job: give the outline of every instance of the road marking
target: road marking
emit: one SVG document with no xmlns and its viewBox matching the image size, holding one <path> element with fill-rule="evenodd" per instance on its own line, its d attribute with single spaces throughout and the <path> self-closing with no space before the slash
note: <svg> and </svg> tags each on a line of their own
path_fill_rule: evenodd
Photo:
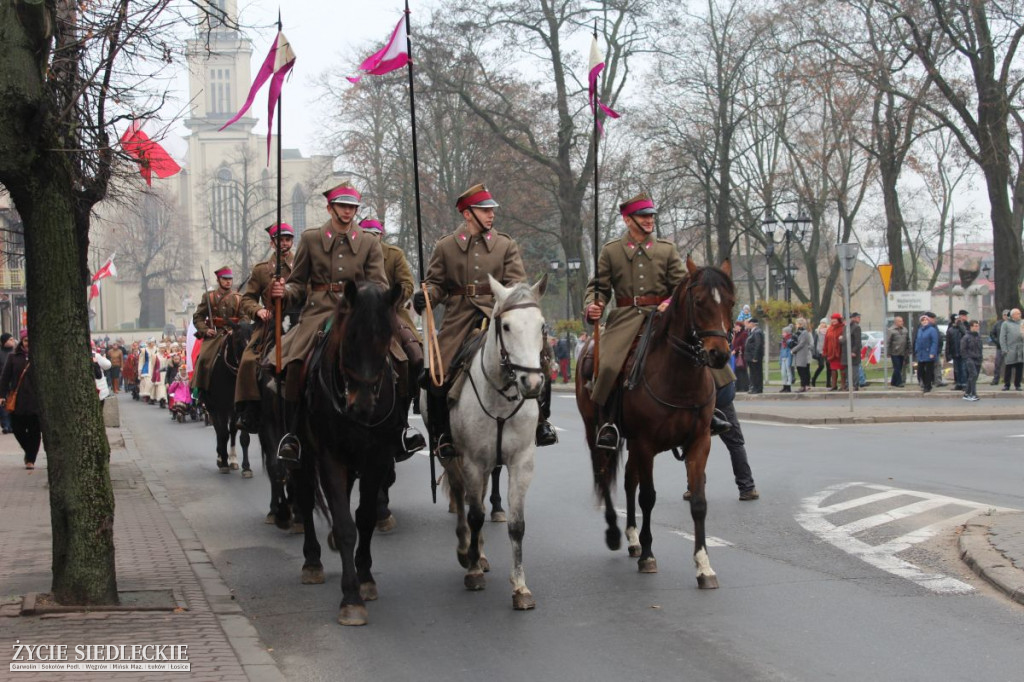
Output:
<svg viewBox="0 0 1024 682">
<path fill-rule="evenodd" d="M 733 544 L 720 538 L 705 535 L 705 543 L 707 547 L 732 547 Z M 691 541 L 695 541 L 695 537 L 690 533 L 684 531 L 672 529 L 668 532 L 682 537 Z M 616 508 L 616 511 L 621 518 L 627 518 L 627 513 L 625 509 Z M 638 508 L 637 515 L 642 516 Z"/>
<path fill-rule="evenodd" d="M 951 497 L 860 482 L 852 482 L 832 486 L 802 501 L 802 511 L 796 515 L 797 522 L 813 534 L 846 552 L 880 569 L 918 584 L 934 592 L 942 594 L 964 594 L 974 591 L 973 587 L 954 578 L 924 571 L 916 566 L 895 556 L 916 544 L 929 539 L 941 532 L 949 530 L 986 511 L 1009 511 L 1013 510 Z M 904 534 L 879 544 L 873 545 L 853 536 L 874 528 L 929 512 L 948 505 L 967 507 L 969 511 L 948 516 L 915 528 Z M 859 487 L 874 491 L 846 501 L 824 506 L 820 506 L 828 497 L 852 487 Z M 917 499 L 890 510 L 872 514 L 866 509 L 872 504 L 884 502 L 900 496 L 911 496 Z M 865 509 L 865 516 L 836 525 L 825 517 L 844 512 L 855 512 L 861 508 Z"/>
<path fill-rule="evenodd" d="M 557 395 L 556 397 L 561 398 L 559 399 L 575 400 L 576 396 L 574 394 L 571 394 L 567 395 Z"/>
<path fill-rule="evenodd" d="M 1013 435 L 1009 435 L 1005 437 L 1009 438 L 1024 438 L 1024 434 L 1017 434 Z"/>
<path fill-rule="evenodd" d="M 836 430 L 839 428 L 834 426 L 796 424 L 744 419 L 742 422 L 743 425 L 750 424 L 768 426 L 791 428 L 799 428 L 817 430 Z"/>
</svg>

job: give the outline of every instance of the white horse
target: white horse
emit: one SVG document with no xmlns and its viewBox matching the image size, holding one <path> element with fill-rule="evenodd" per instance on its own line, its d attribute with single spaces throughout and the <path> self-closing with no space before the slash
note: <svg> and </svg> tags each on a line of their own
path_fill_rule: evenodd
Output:
<svg viewBox="0 0 1024 682">
<path fill-rule="evenodd" d="M 545 381 L 540 364 L 544 321 L 538 302 L 546 286 L 546 277 L 535 285 L 519 284 L 506 288 L 489 276 L 495 302 L 483 345 L 469 361 L 459 395 L 450 406 L 450 420 L 453 442 L 459 456 L 445 465 L 450 489 L 457 513 L 458 560 L 467 571 L 463 582 L 468 590 L 482 590 L 485 586 L 484 572 L 490 569 L 483 551 L 484 500 L 492 471 L 501 463 L 508 472 L 508 532 L 513 550 L 513 565 L 510 577 L 513 588 L 513 607 L 518 610 L 533 609 L 536 603 L 526 583 L 522 559 L 522 542 L 525 530 L 524 511 L 525 496 L 534 472 L 535 436 L 539 408 L 537 401 Z"/>
</svg>

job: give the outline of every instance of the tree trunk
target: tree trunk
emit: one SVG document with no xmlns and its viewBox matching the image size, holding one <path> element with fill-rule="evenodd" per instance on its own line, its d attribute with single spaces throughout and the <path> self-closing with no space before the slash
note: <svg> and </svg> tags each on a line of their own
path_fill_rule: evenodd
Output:
<svg viewBox="0 0 1024 682">
<path fill-rule="evenodd" d="M 78 233 L 69 189 L 74 186 L 66 159 L 50 152 L 38 156 L 35 165 L 26 169 L 23 183 L 8 187 L 25 225 L 26 280 L 28 296 L 28 321 L 31 334 L 32 380 L 39 400 L 43 435 L 47 456 L 53 542 L 52 591 L 61 604 L 89 605 L 118 603 L 113 536 L 114 500 L 109 471 L 109 449 L 91 370 L 85 290 L 87 277 L 80 255 L 88 252 Z"/>
<path fill-rule="evenodd" d="M 897 186 L 900 171 L 892 169 L 889 162 L 883 158 L 879 164 L 884 205 L 886 217 L 886 240 L 889 262 L 892 266 L 891 285 L 891 291 L 906 291 L 908 283 L 902 237 L 904 230 L 904 225 Z"/>
<path fill-rule="evenodd" d="M 995 280 L 995 310 L 1021 308 L 1020 294 L 1022 253 L 1021 242 L 1021 231 L 1015 228 L 1009 200 L 1008 176 L 1002 164 L 993 164 L 994 166 L 983 167 L 991 209 L 990 216 L 992 226 L 993 240 Z"/>
</svg>

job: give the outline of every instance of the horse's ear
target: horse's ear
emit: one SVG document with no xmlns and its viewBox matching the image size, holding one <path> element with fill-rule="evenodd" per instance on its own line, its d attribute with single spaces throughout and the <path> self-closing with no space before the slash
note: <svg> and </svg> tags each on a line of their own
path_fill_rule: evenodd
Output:
<svg viewBox="0 0 1024 682">
<path fill-rule="evenodd" d="M 541 279 L 534 285 L 533 285 L 531 289 L 535 298 L 539 300 L 545 293 L 548 282 L 548 275 L 546 272 Z"/>
<path fill-rule="evenodd" d="M 721 262 L 720 268 L 725 274 L 731 278 L 732 274 L 731 261 L 728 257 Z"/>
<path fill-rule="evenodd" d="M 686 263 L 686 267 L 689 273 L 689 274 L 693 275 L 697 271 L 698 267 L 692 259 L 691 255 L 687 253 Z"/>
<path fill-rule="evenodd" d="M 354 280 L 346 279 L 343 282 L 343 295 L 350 305 L 354 303 L 357 297 L 358 287 Z"/>
<path fill-rule="evenodd" d="M 396 282 L 392 285 L 388 294 L 391 307 L 397 308 L 399 304 L 404 302 L 403 296 L 402 285 Z"/>
<path fill-rule="evenodd" d="M 488 274 L 489 285 L 495 298 L 495 308 L 499 307 L 500 303 L 504 301 L 508 296 L 510 289 L 505 287 L 492 276 L 493 275 Z"/>
</svg>

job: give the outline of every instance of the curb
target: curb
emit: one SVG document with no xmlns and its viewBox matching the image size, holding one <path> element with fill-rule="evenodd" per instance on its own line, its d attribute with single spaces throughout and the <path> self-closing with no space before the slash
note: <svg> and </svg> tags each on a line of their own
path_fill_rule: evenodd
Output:
<svg viewBox="0 0 1024 682">
<path fill-rule="evenodd" d="M 874 416 L 862 415 L 818 417 L 798 416 L 785 416 L 774 413 L 750 412 L 740 409 L 736 411 L 740 419 L 785 424 L 814 425 L 886 424 L 895 423 L 935 422 L 998 421 L 1024 419 L 1024 414 L 938 414 L 878 415 Z"/>
<path fill-rule="evenodd" d="M 141 455 L 136 447 L 133 433 L 126 427 L 120 430 L 127 456 L 139 467 L 149 491 L 170 525 L 186 557 L 210 607 L 233 650 L 248 679 L 269 682 L 282 682 L 286 680 L 255 628 L 246 616 L 185 517 L 170 500 L 167 491 L 157 473 Z"/>
<path fill-rule="evenodd" d="M 976 574 L 1019 604 L 1024 605 L 1024 572 L 1018 569 L 1000 552 L 992 546 L 988 539 L 991 528 L 991 516 L 981 515 L 970 520 L 964 525 L 958 541 L 958 546 L 961 558 Z"/>
</svg>

